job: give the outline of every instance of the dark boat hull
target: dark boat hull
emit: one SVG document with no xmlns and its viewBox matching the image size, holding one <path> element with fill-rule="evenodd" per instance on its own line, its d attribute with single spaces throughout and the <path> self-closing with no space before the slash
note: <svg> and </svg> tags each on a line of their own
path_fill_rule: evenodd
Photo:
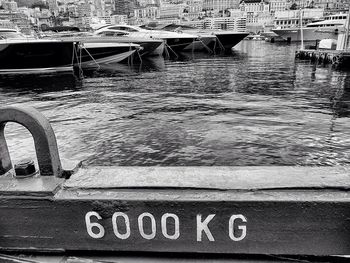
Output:
<svg viewBox="0 0 350 263">
<path fill-rule="evenodd" d="M 153 55 L 153 53 L 156 49 L 161 46 L 163 42 L 134 42 L 132 43 L 138 44 L 143 48 L 140 52 L 141 57 L 142 56 Z"/>
<path fill-rule="evenodd" d="M 167 46 L 171 48 L 174 52 L 179 52 L 184 50 L 188 45 L 192 44 L 195 40 L 194 38 L 167 38 L 169 39 L 165 39 Z"/>
<path fill-rule="evenodd" d="M 140 45 L 143 48 L 139 52 L 141 56 L 152 55 L 152 51 L 153 52 L 164 43 L 160 40 L 151 40 L 131 38 L 130 39 L 125 37 L 102 37 L 98 38 L 96 37 L 92 37 L 90 38 L 73 38 L 84 43 L 132 43 Z"/>
<path fill-rule="evenodd" d="M 101 64 L 111 64 L 120 62 L 129 57 L 136 52 L 136 46 L 119 46 L 119 47 L 111 45 L 112 46 L 90 48 L 92 47 L 85 47 L 81 49 L 81 59 L 79 56 L 75 63 L 77 65 L 81 64 L 83 68 L 97 67 Z"/>
<path fill-rule="evenodd" d="M 225 50 L 225 51 L 229 51 L 236 45 L 249 35 L 248 33 L 244 33 L 228 32 L 222 31 L 224 32 L 215 33 L 216 36 L 218 41 L 219 41 L 219 45 L 216 45 L 217 48 L 223 47 Z"/>
<path fill-rule="evenodd" d="M 43 42 L 39 41 L 17 42 L 9 42 L 0 43 L 0 74 L 17 74 L 55 72 L 73 71 L 73 58 L 74 42 Z"/>
</svg>

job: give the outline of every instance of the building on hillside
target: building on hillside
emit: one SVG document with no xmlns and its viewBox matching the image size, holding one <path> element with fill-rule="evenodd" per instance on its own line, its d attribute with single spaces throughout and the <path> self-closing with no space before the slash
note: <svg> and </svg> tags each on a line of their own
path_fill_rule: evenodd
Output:
<svg viewBox="0 0 350 263">
<path fill-rule="evenodd" d="M 91 7 L 90 3 L 86 2 L 80 2 L 77 7 L 77 16 L 80 17 L 91 17 L 92 15 L 92 5 Z"/>
<path fill-rule="evenodd" d="M 32 27 L 29 19 L 26 15 L 19 12 L 11 12 L 4 10 L 0 10 L 0 20 L 8 20 L 10 21 L 19 28 L 20 31 L 26 34 L 30 34 L 32 30 Z"/>
<path fill-rule="evenodd" d="M 47 16 L 40 16 L 35 19 L 35 25 L 39 28 L 43 29 L 48 27 L 52 27 L 53 25 L 51 17 Z"/>
<path fill-rule="evenodd" d="M 26 15 L 26 17 L 31 17 L 33 13 L 33 9 L 25 7 L 19 7 L 18 10 L 19 13 Z"/>
<path fill-rule="evenodd" d="M 106 11 L 105 0 L 93 0 L 92 3 L 92 7 L 93 15 L 98 17 L 101 16 L 106 16 Z"/>
<path fill-rule="evenodd" d="M 105 0 L 105 11 L 107 15 L 110 15 L 114 13 L 115 11 L 116 6 L 115 4 L 115 0 Z"/>
<path fill-rule="evenodd" d="M 195 20 L 203 17 L 204 14 L 203 9 L 203 0 L 188 0 L 186 1 L 185 2 L 186 6 L 184 12 L 184 18 L 187 20 Z"/>
<path fill-rule="evenodd" d="M 246 17 L 247 30 L 250 32 L 257 32 L 262 31 L 264 30 L 266 26 L 273 24 L 273 22 L 274 16 L 271 14 L 270 9 L 270 5 L 268 1 L 266 0 L 242 0 L 240 3 L 240 10 L 245 13 Z"/>
<path fill-rule="evenodd" d="M 235 9 L 239 7 L 239 4 L 240 0 L 204 0 L 203 5 L 203 11 L 214 11 L 215 14 L 215 12 L 224 11 L 227 9 Z"/>
<path fill-rule="evenodd" d="M 156 20 L 156 19 L 160 18 L 160 9 L 158 6 L 154 5 L 147 5 L 147 6 L 136 8 L 134 11 L 134 18 L 138 20 L 140 24 L 145 23 Z"/>
<path fill-rule="evenodd" d="M 13 1 L 4 1 L 2 4 L 2 8 L 3 6 L 4 10 L 10 11 L 12 12 L 17 11 L 18 7 L 17 3 Z"/>
<path fill-rule="evenodd" d="M 79 9 L 77 5 L 73 4 L 68 4 L 67 7 L 67 12 L 68 12 L 70 17 L 73 17 L 78 16 L 78 9 Z M 73 21 L 70 21 L 70 23 L 73 23 Z"/>
<path fill-rule="evenodd" d="M 309 0 L 309 6 L 316 8 L 333 9 L 339 7 L 343 5 L 343 7 L 345 3 L 349 4 L 350 1 L 348 0 L 344 1 L 338 0 Z"/>
<path fill-rule="evenodd" d="M 244 12 L 269 12 L 270 10 L 270 6 L 267 0 L 242 0 L 239 6 L 240 10 Z"/>
<path fill-rule="evenodd" d="M 328 9 L 341 10 L 348 9 L 350 4 L 350 0 L 291 0 L 291 1 L 290 5 L 297 9 L 304 8 L 322 8 L 326 10 Z"/>
<path fill-rule="evenodd" d="M 121 15 L 126 15 L 129 17 L 130 15 L 134 15 L 134 9 L 137 7 L 136 0 L 115 0 L 115 9 L 114 14 Z"/>
<path fill-rule="evenodd" d="M 238 32 L 246 32 L 247 28 L 246 27 L 246 18 L 244 17 L 217 17 L 215 18 L 209 17 L 206 18 L 201 20 L 199 20 L 183 22 L 184 25 L 189 25 L 195 27 L 199 29 L 204 29 L 223 30 L 230 30 Z"/>
<path fill-rule="evenodd" d="M 160 19 L 179 19 L 183 18 L 185 9 L 186 9 L 187 5 L 183 3 L 181 4 L 173 4 L 163 3 L 160 5 L 160 9 L 159 14 Z"/>
<path fill-rule="evenodd" d="M 160 0 L 137 0 L 137 5 L 140 7 L 144 7 L 150 5 L 160 6 L 161 2 L 160 4 Z"/>
<path fill-rule="evenodd" d="M 276 28 L 280 28 L 299 27 L 300 25 L 300 10 L 287 10 L 289 11 L 285 11 L 275 12 L 274 27 Z M 305 25 L 315 20 L 315 19 L 319 19 L 323 17 L 324 13 L 324 9 L 304 9 L 302 10 L 303 16 L 303 24 Z"/>
<path fill-rule="evenodd" d="M 288 0 L 269 0 L 269 4 L 270 6 L 269 8 L 270 12 L 282 11 L 287 10 L 290 8 L 290 1 Z"/>
<path fill-rule="evenodd" d="M 0 19 L 0 28 L 14 29 L 18 29 L 16 25 L 12 22 L 10 21 L 12 20 L 4 19 Z"/>
<path fill-rule="evenodd" d="M 335 0 L 331 2 L 333 3 L 326 3 L 323 1 L 319 0 L 315 0 L 315 7 L 324 8 L 327 14 L 335 14 L 341 12 L 348 12 L 348 11 L 350 7 L 350 1 L 348 0 Z"/>
<path fill-rule="evenodd" d="M 253 13 L 255 12 L 251 12 L 247 13 L 247 29 L 249 32 L 253 32 L 257 33 L 263 31 L 265 31 L 266 28 L 270 28 L 271 26 L 274 22 L 274 17 L 271 13 L 267 12 L 260 12 Z"/>
<path fill-rule="evenodd" d="M 47 2 L 49 9 L 52 13 L 57 15 L 58 13 L 58 5 L 57 0 L 47 0 Z"/>
<path fill-rule="evenodd" d="M 58 5 L 58 12 L 61 13 L 66 13 L 67 11 L 67 5 Z"/>
<path fill-rule="evenodd" d="M 112 15 L 112 24 L 127 24 L 128 22 L 128 16 L 124 15 Z"/>
<path fill-rule="evenodd" d="M 229 30 L 231 30 L 239 32 L 246 32 L 246 18 L 242 17 L 241 18 L 233 17 L 220 17 L 216 18 L 208 18 L 204 19 L 204 29 Z"/>
<path fill-rule="evenodd" d="M 185 21 L 181 24 L 185 25 L 200 29 L 203 29 L 204 27 L 204 20 L 195 20 L 191 21 Z"/>
</svg>

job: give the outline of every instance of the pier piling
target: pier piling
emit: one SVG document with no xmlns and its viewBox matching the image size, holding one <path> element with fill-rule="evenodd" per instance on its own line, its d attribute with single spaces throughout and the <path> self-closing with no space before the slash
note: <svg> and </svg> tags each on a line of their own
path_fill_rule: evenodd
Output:
<svg viewBox="0 0 350 263">
<path fill-rule="evenodd" d="M 309 60 L 314 63 L 317 64 L 322 64 L 324 65 L 331 64 L 338 67 L 347 67 L 349 64 L 350 56 L 350 52 L 341 51 L 337 50 L 317 50 L 308 49 L 304 50 L 300 50 L 296 51 L 295 56 L 296 59 L 303 60 Z"/>
</svg>

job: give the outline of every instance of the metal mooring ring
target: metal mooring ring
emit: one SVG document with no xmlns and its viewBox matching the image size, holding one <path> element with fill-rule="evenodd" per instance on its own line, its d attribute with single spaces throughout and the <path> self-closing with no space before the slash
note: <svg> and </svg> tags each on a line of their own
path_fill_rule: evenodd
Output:
<svg viewBox="0 0 350 263">
<path fill-rule="evenodd" d="M 0 175 L 3 175 L 13 168 L 5 137 L 4 131 L 6 123 L 10 122 L 14 122 L 24 126 L 29 130 L 33 137 L 39 167 L 40 175 L 45 176 L 51 176 L 62 177 L 62 169 L 58 151 L 56 138 L 53 130 L 49 122 L 43 114 L 31 107 L 18 107 L 13 106 L 7 107 L 0 108 Z"/>
</svg>

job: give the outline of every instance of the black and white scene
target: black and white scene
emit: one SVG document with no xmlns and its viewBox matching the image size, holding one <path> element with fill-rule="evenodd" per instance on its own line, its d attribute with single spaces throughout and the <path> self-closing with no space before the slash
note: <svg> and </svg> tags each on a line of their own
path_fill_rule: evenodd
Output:
<svg viewBox="0 0 350 263">
<path fill-rule="evenodd" d="M 148 263 L 221 262 L 253 263 L 262 262 L 350 262 L 350 0 L 0 0 L 0 263 L 121 263 L 144 262 Z"/>
</svg>

